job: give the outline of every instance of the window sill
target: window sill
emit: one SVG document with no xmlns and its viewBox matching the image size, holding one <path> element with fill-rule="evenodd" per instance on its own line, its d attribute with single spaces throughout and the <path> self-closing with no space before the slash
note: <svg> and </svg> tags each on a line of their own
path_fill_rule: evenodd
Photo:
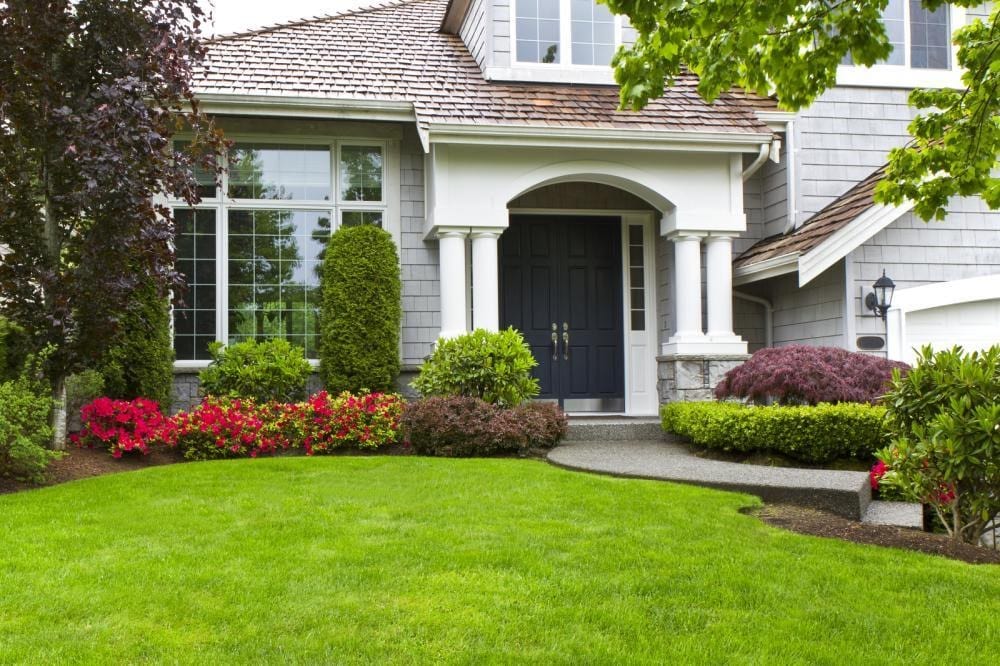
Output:
<svg viewBox="0 0 1000 666">
<path fill-rule="evenodd" d="M 916 69 L 903 66 L 883 65 L 876 65 L 870 68 L 857 66 L 839 66 L 837 72 L 837 86 L 879 87 L 909 89 L 918 88 L 953 88 L 960 89 L 965 87 L 961 80 L 960 70 L 924 69 Z"/>
<path fill-rule="evenodd" d="M 512 67 L 485 67 L 484 76 L 487 80 L 547 83 L 556 83 L 602 85 L 616 85 L 612 68 L 608 66 L 578 65 L 567 65 L 559 64 L 543 65 L 528 63 L 517 63 Z"/>
</svg>

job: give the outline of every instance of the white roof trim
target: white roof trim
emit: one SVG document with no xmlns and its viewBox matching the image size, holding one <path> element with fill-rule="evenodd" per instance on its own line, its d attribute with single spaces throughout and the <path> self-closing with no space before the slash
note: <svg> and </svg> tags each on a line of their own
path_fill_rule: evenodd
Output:
<svg viewBox="0 0 1000 666">
<path fill-rule="evenodd" d="M 205 93 L 195 93 L 203 111 L 212 114 L 237 114 L 241 115 L 326 118 L 414 122 L 416 118 L 412 102 L 402 101 L 374 100 L 320 97 Z"/>
<path fill-rule="evenodd" d="M 804 286 L 810 282 L 846 255 L 913 208 L 913 202 L 906 202 L 897 206 L 874 205 L 859 215 L 844 227 L 838 230 L 814 248 L 800 257 L 798 262 L 799 286 Z"/>
<path fill-rule="evenodd" d="M 796 272 L 799 268 L 799 261 L 800 253 L 795 251 L 746 266 L 734 268 L 733 279 L 734 285 L 741 285 Z"/>
<path fill-rule="evenodd" d="M 1000 273 L 970 278 L 929 284 L 895 291 L 890 311 L 911 312 L 964 303 L 996 299 L 1000 299 Z"/>
<path fill-rule="evenodd" d="M 450 123 L 428 123 L 427 128 L 430 143 L 449 143 L 559 147 L 579 145 L 600 148 L 619 148 L 657 150 L 695 150 L 703 152 L 757 152 L 762 143 L 770 143 L 774 135 L 762 133 L 700 132 L 665 131 L 642 129 L 623 129 L 513 125 L 467 124 Z"/>
</svg>

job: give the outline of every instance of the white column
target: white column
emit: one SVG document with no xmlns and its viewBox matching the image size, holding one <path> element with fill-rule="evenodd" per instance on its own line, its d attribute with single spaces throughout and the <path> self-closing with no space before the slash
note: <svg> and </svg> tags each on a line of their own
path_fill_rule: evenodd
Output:
<svg viewBox="0 0 1000 666">
<path fill-rule="evenodd" d="M 441 328 L 440 337 L 447 338 L 454 337 L 466 332 L 467 303 L 466 294 L 467 283 L 466 272 L 465 239 L 467 234 L 466 230 L 445 230 L 438 233 L 439 249 L 441 320 Z"/>
<path fill-rule="evenodd" d="M 724 338 L 728 341 L 734 337 L 733 327 L 732 290 L 732 238 L 728 236 L 709 236 L 706 241 L 707 296 L 708 328 L 707 335 L 711 338 Z"/>
<path fill-rule="evenodd" d="M 471 234 L 472 244 L 473 300 L 473 314 L 474 328 L 495 331 L 499 330 L 499 288 L 498 245 L 499 231 L 476 231 Z"/>
<path fill-rule="evenodd" d="M 675 262 L 674 279 L 676 299 L 676 331 L 670 340 L 678 342 L 703 339 L 701 301 L 701 238 L 696 235 L 678 235 L 673 238 L 675 253 Z"/>
</svg>

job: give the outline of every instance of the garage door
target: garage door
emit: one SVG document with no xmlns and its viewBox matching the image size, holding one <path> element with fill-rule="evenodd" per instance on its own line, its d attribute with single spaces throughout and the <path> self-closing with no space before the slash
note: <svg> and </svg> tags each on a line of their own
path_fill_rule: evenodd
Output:
<svg viewBox="0 0 1000 666">
<path fill-rule="evenodd" d="M 968 302 L 908 312 L 906 315 L 904 352 L 911 363 L 914 358 L 913 349 L 930 343 L 935 349 L 949 348 L 954 345 L 960 345 L 968 351 L 985 349 L 994 344 L 1000 344 L 1000 299 Z"/>
</svg>

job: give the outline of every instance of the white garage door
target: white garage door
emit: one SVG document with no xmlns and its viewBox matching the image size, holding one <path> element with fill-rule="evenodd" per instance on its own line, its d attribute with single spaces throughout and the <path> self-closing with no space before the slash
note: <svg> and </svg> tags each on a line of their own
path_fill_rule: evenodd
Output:
<svg viewBox="0 0 1000 666">
<path fill-rule="evenodd" d="M 949 305 L 922 310 L 911 311 L 906 314 L 905 335 L 906 342 L 904 348 L 910 362 L 914 359 L 913 349 L 930 343 L 936 351 L 960 344 L 966 351 L 981 350 L 1000 343 L 1000 298 Z"/>
</svg>

